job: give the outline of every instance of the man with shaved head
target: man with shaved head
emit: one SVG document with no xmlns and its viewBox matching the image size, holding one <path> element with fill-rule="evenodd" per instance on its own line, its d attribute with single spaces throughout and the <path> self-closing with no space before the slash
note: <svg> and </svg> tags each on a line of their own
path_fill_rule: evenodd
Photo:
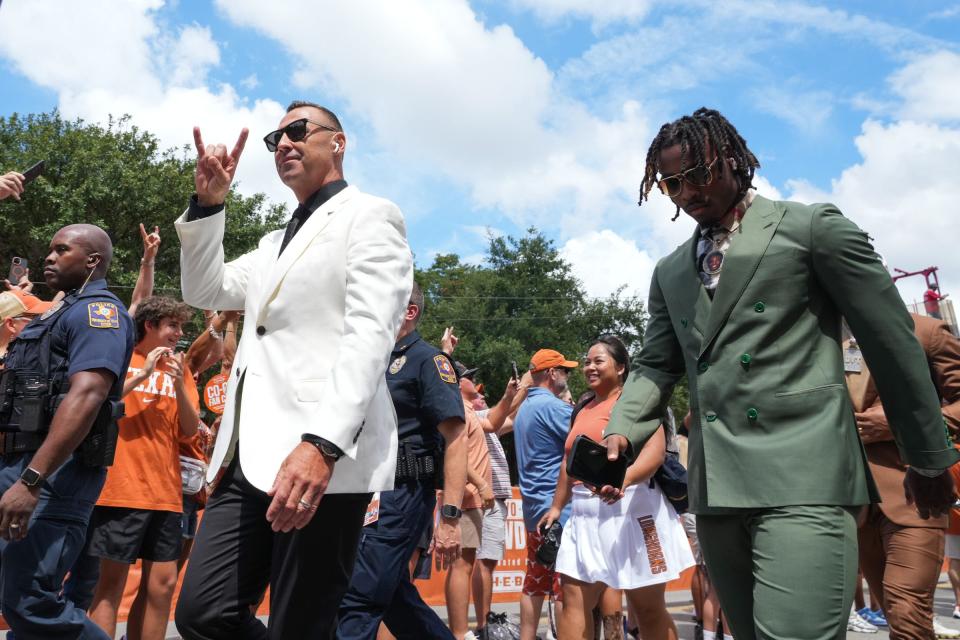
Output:
<svg viewBox="0 0 960 640">
<path fill-rule="evenodd" d="M 133 325 L 121 301 L 107 289 L 105 278 L 112 256 L 112 244 L 105 231 L 93 225 L 80 224 L 64 227 L 54 235 L 44 265 L 44 279 L 52 289 L 65 292 L 64 298 L 27 325 L 10 345 L 0 384 L 0 595 L 0 609 L 17 638 L 107 638 L 106 634 L 60 594 L 63 580 L 82 548 L 90 514 L 101 489 L 116 440 L 116 419 L 122 415 L 121 388 L 133 347 Z"/>
</svg>

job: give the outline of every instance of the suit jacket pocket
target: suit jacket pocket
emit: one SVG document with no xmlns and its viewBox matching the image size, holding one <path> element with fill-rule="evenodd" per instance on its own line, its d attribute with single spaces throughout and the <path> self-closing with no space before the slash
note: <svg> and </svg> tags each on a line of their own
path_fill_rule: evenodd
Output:
<svg viewBox="0 0 960 640">
<path fill-rule="evenodd" d="M 316 379 L 307 379 L 301 380 L 295 383 L 295 391 L 298 401 L 305 402 L 318 402 L 321 398 L 325 386 L 327 381 L 325 378 L 320 378 Z"/>
<path fill-rule="evenodd" d="M 805 389 L 786 391 L 778 392 L 773 395 L 779 398 L 796 396 L 831 390 L 843 387 L 845 385 L 838 383 L 829 384 L 821 385 Z"/>
</svg>

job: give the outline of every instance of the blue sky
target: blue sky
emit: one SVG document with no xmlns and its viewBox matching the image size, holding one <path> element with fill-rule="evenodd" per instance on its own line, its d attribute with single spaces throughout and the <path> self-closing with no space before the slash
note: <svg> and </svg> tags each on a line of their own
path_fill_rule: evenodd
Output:
<svg viewBox="0 0 960 640">
<path fill-rule="evenodd" d="M 850 0 L 842 3 L 748 1 L 664 3 L 640 0 L 474 0 L 327 2 L 296 0 L 127 1 L 4 0 L 0 12 L 0 114 L 60 110 L 67 116 L 96 121 L 125 112 L 169 146 L 189 144 L 192 124 L 202 126 L 206 139 L 232 142 L 242 125 L 253 131 L 238 176 L 243 192 L 265 191 L 274 200 L 291 202 L 259 140 L 281 117 L 284 105 L 296 97 L 317 100 L 339 112 L 348 134 L 346 178 L 363 189 L 395 200 L 407 215 L 409 240 L 422 267 L 437 253 L 454 252 L 471 261 L 482 259 L 487 233 L 519 234 L 533 224 L 557 242 L 592 295 L 605 295 L 622 283 L 644 295 L 654 263 L 690 234 L 693 225 L 686 217 L 670 224 L 671 204 L 657 194 L 639 210 L 635 203 L 645 152 L 659 125 L 704 105 L 718 108 L 734 122 L 762 162 L 760 192 L 805 201 L 832 200 L 872 235 L 891 266 L 914 269 L 937 264 L 947 291 L 960 290 L 960 256 L 953 231 L 960 190 L 960 12 L 959 3 Z M 919 297 L 919 281 L 900 287 L 907 298 Z"/>
</svg>

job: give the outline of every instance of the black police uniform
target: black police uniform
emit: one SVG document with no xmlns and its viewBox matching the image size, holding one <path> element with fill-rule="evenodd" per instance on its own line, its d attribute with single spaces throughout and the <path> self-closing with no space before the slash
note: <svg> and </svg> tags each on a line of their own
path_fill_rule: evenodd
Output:
<svg viewBox="0 0 960 640">
<path fill-rule="evenodd" d="M 339 640 L 373 640 L 381 620 L 398 639 L 453 638 L 452 634 L 433 610 L 425 604 L 410 579 L 408 563 L 419 540 L 432 521 L 436 500 L 436 480 L 442 476 L 441 449 L 444 441 L 436 426 L 450 418 L 464 419 L 464 408 L 455 372 L 449 358 L 439 350 L 423 341 L 418 332 L 414 331 L 398 341 L 392 354 L 386 377 L 397 415 L 399 444 L 397 476 L 394 490 L 380 493 L 379 520 L 365 526 L 348 592 L 341 603 L 337 636 Z"/>
<path fill-rule="evenodd" d="M 115 433 L 123 383 L 134 345 L 134 326 L 122 303 L 101 280 L 90 281 L 82 291 L 70 292 L 60 304 L 26 326 L 9 348 L 4 375 L 19 382 L 7 388 L 18 397 L 16 402 L 4 402 L 0 416 L 0 493 L 10 488 L 27 468 L 53 417 L 57 399 L 67 392 L 70 376 L 78 372 L 105 368 L 117 378 L 88 438 L 66 461 L 44 481 L 25 539 L 14 542 L 0 540 L 0 607 L 17 640 L 71 638 L 106 640 L 108 636 L 87 618 L 85 613 L 60 595 L 63 580 L 83 546 L 88 521 L 105 479 L 104 456 Z M 23 377 L 46 383 L 48 390 L 32 401 L 24 398 Z"/>
</svg>

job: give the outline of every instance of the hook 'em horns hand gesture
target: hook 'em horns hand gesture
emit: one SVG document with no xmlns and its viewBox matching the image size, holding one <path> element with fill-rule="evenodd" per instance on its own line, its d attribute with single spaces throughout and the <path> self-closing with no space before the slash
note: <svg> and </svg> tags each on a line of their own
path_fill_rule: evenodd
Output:
<svg viewBox="0 0 960 640">
<path fill-rule="evenodd" d="M 249 133 L 248 128 L 243 128 L 232 151 L 228 154 L 224 144 L 204 145 L 199 127 L 194 127 L 193 131 L 195 144 L 198 154 L 196 168 L 195 182 L 198 205 L 206 207 L 218 205 L 224 202 L 232 182 Z"/>
</svg>

